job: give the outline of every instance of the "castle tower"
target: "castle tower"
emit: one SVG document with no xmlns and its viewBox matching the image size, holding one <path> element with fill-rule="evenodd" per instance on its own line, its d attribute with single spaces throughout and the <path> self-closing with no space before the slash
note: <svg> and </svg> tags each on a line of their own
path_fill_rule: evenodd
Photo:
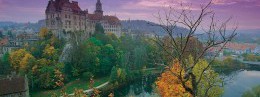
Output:
<svg viewBox="0 0 260 97">
<path fill-rule="evenodd" d="M 102 4 L 100 0 L 97 0 L 96 7 L 95 14 L 102 15 L 103 16 Z"/>
</svg>

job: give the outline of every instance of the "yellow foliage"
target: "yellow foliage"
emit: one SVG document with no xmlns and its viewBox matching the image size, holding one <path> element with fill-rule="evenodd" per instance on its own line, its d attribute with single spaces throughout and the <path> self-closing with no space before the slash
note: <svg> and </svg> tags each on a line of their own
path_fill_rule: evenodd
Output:
<svg viewBox="0 0 260 97">
<path fill-rule="evenodd" d="M 41 28 L 39 35 L 41 38 L 45 38 L 48 34 L 48 29 L 46 28 Z"/>
<path fill-rule="evenodd" d="M 192 72 L 196 77 L 196 81 L 200 81 L 199 82 L 197 85 L 197 91 L 196 96 L 199 97 L 204 97 L 206 94 L 206 97 L 219 97 L 222 95 L 223 91 L 223 87 L 219 86 L 222 84 L 222 81 L 218 74 L 213 70 L 211 68 L 206 60 L 202 60 L 202 58 L 194 67 L 192 70 Z M 192 97 L 192 95 L 186 91 L 185 90 L 182 83 L 184 79 L 183 77 L 185 73 L 185 72 L 179 63 L 180 62 L 173 62 L 174 64 L 170 70 L 165 71 L 161 76 L 156 83 L 158 91 L 161 95 L 163 97 Z M 187 60 L 187 64 L 195 64 L 192 57 L 190 56 Z M 184 83 L 184 85 L 189 87 L 192 89 L 191 83 L 191 79 L 188 80 L 188 81 Z M 201 79 L 201 80 L 198 79 L 202 78 Z M 205 71 L 203 70 L 206 69 Z M 202 73 L 202 77 L 201 75 Z"/>
<path fill-rule="evenodd" d="M 43 53 L 44 51 L 44 55 L 51 56 L 53 56 L 55 54 L 55 50 L 54 46 L 47 45 L 44 50 Z"/>
<path fill-rule="evenodd" d="M 158 90 L 162 97 L 192 97 L 190 93 L 188 93 L 182 85 L 181 80 L 182 79 L 180 79 L 176 76 L 173 74 L 178 74 L 182 73 L 184 76 L 184 69 L 183 71 L 179 63 L 180 62 L 174 62 L 176 63 L 172 65 L 174 66 L 168 71 L 166 71 L 160 75 L 162 76 L 160 77 L 159 77 L 157 82 L 156 83 Z M 187 84 L 185 85 L 191 87 L 191 83 L 192 82 L 188 81 L 184 84 Z"/>
<path fill-rule="evenodd" d="M 11 53 L 9 58 L 11 65 L 14 69 L 15 71 L 24 70 L 25 70 L 28 64 L 31 59 L 34 59 L 34 57 L 24 49 L 20 49 Z"/>
</svg>

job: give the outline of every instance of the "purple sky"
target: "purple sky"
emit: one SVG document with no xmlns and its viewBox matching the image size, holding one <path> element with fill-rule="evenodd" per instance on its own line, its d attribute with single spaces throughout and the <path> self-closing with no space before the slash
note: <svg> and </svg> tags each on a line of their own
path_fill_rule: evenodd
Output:
<svg viewBox="0 0 260 97">
<path fill-rule="evenodd" d="M 106 15 L 114 15 L 118 16 L 121 20 L 128 19 L 139 19 L 152 21 L 156 22 L 156 21 L 153 15 L 157 13 L 159 9 L 161 9 L 163 5 L 167 5 L 172 4 L 170 5 L 178 4 L 175 2 L 192 3 L 195 11 L 198 7 L 199 9 L 199 4 L 206 2 L 210 0 L 101 0 L 103 4 L 103 9 Z M 227 18 L 232 15 L 234 18 L 233 20 L 239 23 L 239 29 L 260 29 L 260 0 L 214 0 L 214 6 L 211 8 L 217 13 L 218 19 L 223 20 L 221 19 Z M 45 18 L 44 12 L 48 2 L 48 0 L 0 0 L 0 21 L 5 21 L 28 22 L 35 22 L 41 19 Z M 93 12 L 95 5 L 96 0 L 74 0 L 79 2 L 81 9 L 89 9 L 89 12 Z"/>
</svg>

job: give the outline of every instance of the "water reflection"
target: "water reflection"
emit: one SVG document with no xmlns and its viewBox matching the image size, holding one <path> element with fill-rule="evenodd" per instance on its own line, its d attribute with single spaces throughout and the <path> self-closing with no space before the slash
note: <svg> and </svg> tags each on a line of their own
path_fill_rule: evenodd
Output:
<svg viewBox="0 0 260 97">
<path fill-rule="evenodd" d="M 233 69 L 228 71 L 228 72 L 224 73 L 227 78 L 230 79 L 232 79 L 225 85 L 224 90 L 225 91 L 223 95 L 223 97 L 241 97 L 241 96 L 246 90 L 250 89 L 255 86 L 260 85 L 260 66 L 248 66 L 243 69 L 244 70 Z M 157 78 L 157 76 L 147 76 L 149 77 L 144 77 L 131 83 L 130 84 L 120 88 L 113 91 L 115 96 L 116 97 L 159 97 L 159 95 L 155 92 L 155 88 L 154 90 L 155 85 L 154 83 Z"/>
<path fill-rule="evenodd" d="M 223 97 L 241 97 L 241 96 L 246 90 L 251 89 L 251 88 L 260 84 L 260 71 L 255 71 L 243 70 L 238 72 L 233 72 L 233 74 L 234 76 L 229 75 L 231 76 L 229 77 L 232 77 L 232 80 L 225 85 L 225 91 Z"/>
<path fill-rule="evenodd" d="M 157 77 L 158 76 L 146 76 L 148 77 L 143 77 L 143 78 L 131 83 L 131 84 L 125 86 L 114 91 L 114 93 L 115 97 L 159 97 L 154 90 L 154 83 Z"/>
</svg>

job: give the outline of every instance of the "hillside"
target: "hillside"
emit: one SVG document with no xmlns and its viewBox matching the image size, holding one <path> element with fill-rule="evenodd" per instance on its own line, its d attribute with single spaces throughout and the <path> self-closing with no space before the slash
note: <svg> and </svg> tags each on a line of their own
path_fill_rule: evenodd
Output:
<svg viewBox="0 0 260 97">
<path fill-rule="evenodd" d="M 145 33 L 155 33 L 159 35 L 163 35 L 165 34 L 165 30 L 158 26 L 152 26 L 154 25 L 158 25 L 158 24 L 151 22 L 143 20 L 123 20 L 125 21 L 121 21 L 122 27 L 124 29 L 130 29 L 134 32 Z M 175 30 L 176 33 L 182 33 L 187 31 L 187 29 L 181 27 L 177 27 Z"/>
</svg>

